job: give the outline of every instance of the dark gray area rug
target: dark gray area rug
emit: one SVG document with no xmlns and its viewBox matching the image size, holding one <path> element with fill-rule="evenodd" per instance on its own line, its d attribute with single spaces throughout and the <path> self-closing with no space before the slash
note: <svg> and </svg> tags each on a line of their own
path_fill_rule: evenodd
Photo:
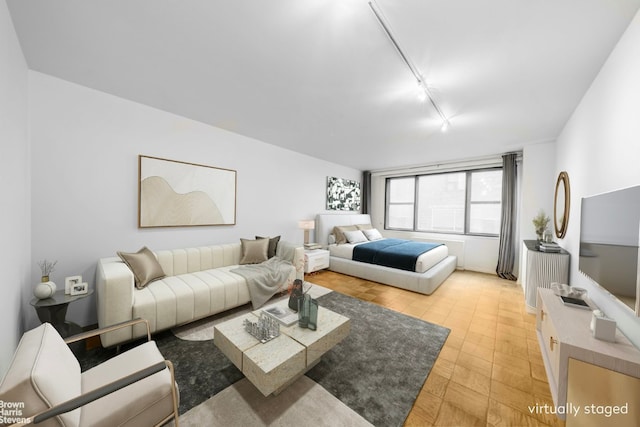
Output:
<svg viewBox="0 0 640 427">
<path fill-rule="evenodd" d="M 351 319 L 351 333 L 345 340 L 323 356 L 319 364 L 306 374 L 348 406 L 376 426 L 401 426 L 408 415 L 450 331 L 446 328 L 433 324 L 336 292 L 318 298 L 319 304 Z"/>
<path fill-rule="evenodd" d="M 404 315 L 394 311 L 335 292 L 318 297 L 319 305 L 351 318 L 351 333 L 346 339 L 324 355 L 322 359 L 307 375 L 368 421 L 377 426 L 402 426 L 450 331 L 446 328 Z M 169 330 L 153 336 L 160 350 L 166 358 L 173 362 L 180 391 L 180 414 L 185 412 L 243 378 L 243 374 L 218 350 L 213 341 L 187 341 L 178 339 Z M 105 349 L 99 348 L 78 355 L 83 370 L 115 355 L 115 349 Z M 136 344 L 123 345 L 123 350 Z"/>
</svg>

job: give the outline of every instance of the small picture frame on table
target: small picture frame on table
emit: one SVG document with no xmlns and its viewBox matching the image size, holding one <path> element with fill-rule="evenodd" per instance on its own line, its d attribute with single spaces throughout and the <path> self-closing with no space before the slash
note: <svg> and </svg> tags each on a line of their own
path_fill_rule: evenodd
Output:
<svg viewBox="0 0 640 427">
<path fill-rule="evenodd" d="M 73 295 L 77 295 L 86 294 L 88 291 L 88 283 L 86 282 L 81 282 L 83 283 L 78 283 L 73 285 L 70 290 L 70 294 Z"/>
<path fill-rule="evenodd" d="M 71 292 L 71 288 L 76 285 L 82 284 L 82 276 L 78 275 L 75 276 L 65 277 L 65 294 L 70 296 Z"/>
</svg>

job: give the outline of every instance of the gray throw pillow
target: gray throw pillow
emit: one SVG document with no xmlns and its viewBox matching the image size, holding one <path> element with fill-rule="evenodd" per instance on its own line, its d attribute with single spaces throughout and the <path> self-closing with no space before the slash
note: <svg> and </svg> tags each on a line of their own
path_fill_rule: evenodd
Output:
<svg viewBox="0 0 640 427">
<path fill-rule="evenodd" d="M 267 254 L 268 258 L 271 258 L 276 255 L 277 246 L 281 238 L 281 236 L 271 237 L 273 238 L 267 237 L 265 237 L 255 236 L 256 239 L 269 239 L 269 242 Z"/>
<path fill-rule="evenodd" d="M 268 254 L 269 239 L 260 239 L 256 240 L 242 239 L 241 237 L 241 257 L 240 264 L 255 264 L 263 262 L 268 259 L 267 252 Z"/>
<path fill-rule="evenodd" d="M 133 273 L 136 288 L 141 289 L 143 288 L 153 281 L 161 279 L 165 277 L 165 273 L 156 258 L 152 251 L 145 246 L 135 253 L 127 253 L 118 251 L 117 254 Z"/>
</svg>

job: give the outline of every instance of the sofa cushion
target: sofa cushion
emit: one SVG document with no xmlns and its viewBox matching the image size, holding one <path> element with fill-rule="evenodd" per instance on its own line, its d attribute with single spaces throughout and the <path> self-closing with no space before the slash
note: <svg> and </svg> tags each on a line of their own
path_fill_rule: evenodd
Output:
<svg viewBox="0 0 640 427">
<path fill-rule="evenodd" d="M 255 264 L 263 262 L 268 259 L 268 253 L 269 239 L 260 239 L 254 240 L 244 239 L 240 239 L 242 248 L 242 256 L 239 264 Z"/>
<path fill-rule="evenodd" d="M 163 278 L 165 274 L 154 254 L 145 246 L 135 253 L 127 253 L 119 251 L 117 253 L 126 265 L 130 268 L 134 275 L 135 286 L 139 289 L 143 288 L 153 281 Z"/>
<path fill-rule="evenodd" d="M 30 416 L 73 398 L 81 394 L 81 376 L 79 363 L 67 345 L 56 330 L 47 322 L 34 329 L 25 332 L 19 343 L 10 366 L 0 387 L 0 395 L 3 401 L 24 403 L 23 417 Z M 43 422 L 42 426 L 77 426 L 80 419 L 80 408 Z"/>
<path fill-rule="evenodd" d="M 133 306 L 133 318 L 140 317 L 148 320 L 152 331 L 162 330 L 241 305 L 251 301 L 246 281 L 242 276 L 229 272 L 238 265 L 167 277 L 152 283 L 144 289 L 136 291 Z M 141 330 L 135 334 L 141 335 Z"/>
</svg>

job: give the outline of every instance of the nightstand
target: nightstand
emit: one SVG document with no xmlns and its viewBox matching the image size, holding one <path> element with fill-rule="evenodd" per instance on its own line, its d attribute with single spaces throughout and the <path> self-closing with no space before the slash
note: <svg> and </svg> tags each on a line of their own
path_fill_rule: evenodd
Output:
<svg viewBox="0 0 640 427">
<path fill-rule="evenodd" d="M 330 254 L 328 250 L 320 249 L 314 249 L 312 250 L 305 250 L 305 256 L 304 273 L 310 273 L 315 272 L 329 267 L 330 258 Z"/>
</svg>

